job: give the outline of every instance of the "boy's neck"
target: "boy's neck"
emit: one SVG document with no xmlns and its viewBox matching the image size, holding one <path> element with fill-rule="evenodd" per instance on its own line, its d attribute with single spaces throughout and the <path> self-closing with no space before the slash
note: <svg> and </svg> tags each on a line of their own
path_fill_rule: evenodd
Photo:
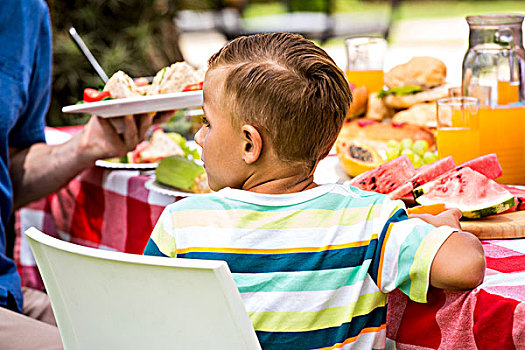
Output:
<svg viewBox="0 0 525 350">
<path fill-rule="evenodd" d="M 281 194 L 301 192 L 318 186 L 314 181 L 313 172 L 305 169 L 304 165 L 281 162 L 277 157 L 273 156 L 268 157 L 268 152 L 254 167 L 249 173 L 241 187 L 241 189 L 253 192 L 271 194 Z"/>
<path fill-rule="evenodd" d="M 299 192 L 319 186 L 314 182 L 313 175 L 306 177 L 293 176 L 287 177 L 282 177 L 271 179 L 264 181 L 251 181 L 252 177 L 248 178 L 246 182 L 243 184 L 242 189 L 245 190 L 258 193 L 273 194 L 282 194 Z"/>
</svg>

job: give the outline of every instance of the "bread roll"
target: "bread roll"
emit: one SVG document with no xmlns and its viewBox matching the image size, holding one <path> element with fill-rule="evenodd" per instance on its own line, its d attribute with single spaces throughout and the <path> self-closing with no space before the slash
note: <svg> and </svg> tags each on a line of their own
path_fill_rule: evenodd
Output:
<svg viewBox="0 0 525 350">
<path fill-rule="evenodd" d="M 440 60 L 433 57 L 422 56 L 418 57 L 414 57 L 406 63 L 395 66 L 385 74 L 384 79 L 385 85 L 389 88 L 407 86 L 409 85 L 418 86 L 425 88 L 430 88 L 444 84 L 446 79 L 446 65 Z"/>
</svg>

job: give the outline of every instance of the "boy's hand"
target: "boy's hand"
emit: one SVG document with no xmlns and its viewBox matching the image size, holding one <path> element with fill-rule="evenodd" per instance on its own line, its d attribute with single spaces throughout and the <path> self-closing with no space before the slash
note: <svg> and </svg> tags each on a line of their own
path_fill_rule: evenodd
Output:
<svg viewBox="0 0 525 350">
<path fill-rule="evenodd" d="M 453 208 L 452 209 L 448 209 L 444 211 L 437 215 L 425 214 L 408 214 L 409 218 L 418 218 L 432 225 L 437 227 L 447 225 L 461 230 L 461 226 L 459 220 L 462 216 L 462 212 L 459 209 Z"/>
</svg>

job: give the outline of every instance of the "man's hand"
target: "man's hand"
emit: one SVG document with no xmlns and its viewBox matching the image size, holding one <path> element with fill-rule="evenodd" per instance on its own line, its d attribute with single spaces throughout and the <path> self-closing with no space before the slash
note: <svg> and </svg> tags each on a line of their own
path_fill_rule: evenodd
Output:
<svg viewBox="0 0 525 350">
<path fill-rule="evenodd" d="M 77 154 L 80 160 L 87 165 L 91 164 L 100 159 L 122 156 L 136 148 L 139 142 L 143 141 L 146 137 L 146 133 L 152 125 L 166 122 L 174 114 L 174 110 L 165 112 L 153 113 L 110 118 L 103 118 L 96 116 L 92 116 L 81 132 L 75 137 L 78 139 L 72 141 L 77 143 Z"/>
<path fill-rule="evenodd" d="M 131 151 L 145 138 L 147 130 L 154 124 L 158 124 L 168 121 L 175 111 L 167 111 L 155 114 L 130 116 L 111 118 L 104 118 L 93 116 L 80 132 L 67 142 L 59 145 L 48 145 L 44 143 L 37 143 L 25 149 L 10 148 L 10 173 L 13 185 L 14 201 L 14 207 L 18 208 L 40 198 L 55 192 L 80 172 L 94 165 L 95 160 L 122 156 Z"/>
</svg>

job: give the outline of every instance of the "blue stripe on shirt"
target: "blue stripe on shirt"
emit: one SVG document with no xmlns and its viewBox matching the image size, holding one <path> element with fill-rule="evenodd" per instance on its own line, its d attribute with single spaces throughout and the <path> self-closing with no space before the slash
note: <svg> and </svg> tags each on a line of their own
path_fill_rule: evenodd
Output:
<svg viewBox="0 0 525 350">
<path fill-rule="evenodd" d="M 168 256 L 161 252 L 156 244 L 152 238 L 151 237 L 148 241 L 143 253 L 143 255 L 160 256 L 164 257 L 168 257 Z"/>
<path fill-rule="evenodd" d="M 320 251 L 322 252 L 302 253 L 266 254 L 247 254 L 227 253 L 205 252 L 190 252 L 176 255 L 180 258 L 185 258 L 211 260 L 222 260 L 228 262 L 230 268 L 232 273 L 255 273 L 308 271 L 334 269 L 362 266 L 364 260 L 371 259 L 374 253 L 378 241 L 374 239 L 366 246 Z"/>
<path fill-rule="evenodd" d="M 261 343 L 273 350 L 288 350 L 292 349 L 296 350 L 329 347 L 335 344 L 344 342 L 345 340 L 356 336 L 365 328 L 374 327 L 378 327 L 386 323 L 386 306 L 382 307 L 378 307 L 368 314 L 354 317 L 350 322 L 345 323 L 338 327 L 334 327 L 312 331 L 300 332 L 272 332 L 256 331 L 257 336 Z"/>
</svg>

